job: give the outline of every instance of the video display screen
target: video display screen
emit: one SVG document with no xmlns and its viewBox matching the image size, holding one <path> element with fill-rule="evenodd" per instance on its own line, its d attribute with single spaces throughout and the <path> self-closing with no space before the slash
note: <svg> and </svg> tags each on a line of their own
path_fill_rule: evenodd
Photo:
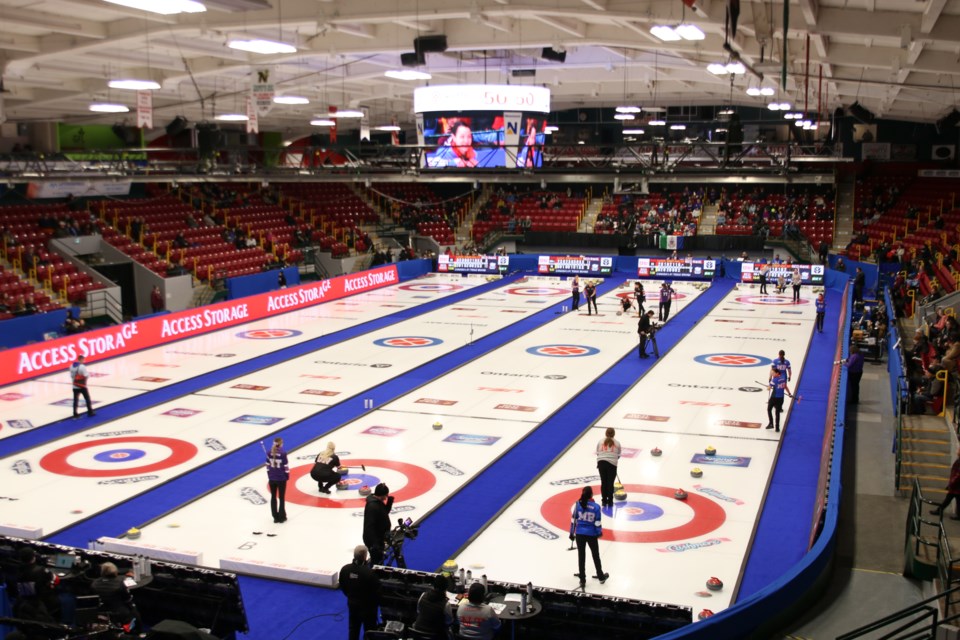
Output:
<svg viewBox="0 0 960 640">
<path fill-rule="evenodd" d="M 468 111 L 464 112 L 435 112 L 421 114 L 423 131 L 423 145 L 429 148 L 425 155 L 425 167 L 435 169 L 462 168 L 538 168 L 542 166 L 542 151 L 545 140 L 546 117 L 542 114 L 488 111 Z"/>
<path fill-rule="evenodd" d="M 455 255 L 439 254 L 437 258 L 437 271 L 441 273 L 463 273 L 486 274 L 498 274 L 506 271 L 509 263 L 509 256 L 463 255 Z"/>
<path fill-rule="evenodd" d="M 614 258 L 606 256 L 549 256 L 541 255 L 538 259 L 538 274 L 549 275 L 608 276 L 612 273 Z"/>
</svg>

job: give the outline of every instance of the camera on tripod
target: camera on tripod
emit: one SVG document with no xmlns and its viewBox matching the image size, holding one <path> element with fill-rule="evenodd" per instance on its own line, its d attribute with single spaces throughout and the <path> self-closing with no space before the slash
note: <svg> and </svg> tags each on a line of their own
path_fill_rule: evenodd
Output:
<svg viewBox="0 0 960 640">
<path fill-rule="evenodd" d="M 397 524 L 388 534 L 387 543 L 387 549 L 384 558 L 383 566 L 388 566 L 392 563 L 399 568 L 406 568 L 406 564 L 403 552 L 403 545 L 406 539 L 416 539 L 419 532 L 419 525 L 414 525 L 412 519 L 408 517 L 405 519 L 398 519 Z"/>
</svg>

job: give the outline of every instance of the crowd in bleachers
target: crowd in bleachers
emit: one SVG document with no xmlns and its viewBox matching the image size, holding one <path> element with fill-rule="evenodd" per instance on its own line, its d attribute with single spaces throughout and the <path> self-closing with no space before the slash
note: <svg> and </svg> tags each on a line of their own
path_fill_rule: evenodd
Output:
<svg viewBox="0 0 960 640">
<path fill-rule="evenodd" d="M 765 239 L 771 237 L 799 240 L 804 237 L 816 248 L 822 243 L 832 244 L 835 209 L 832 192 L 828 188 L 814 187 L 792 187 L 784 191 L 754 187 L 748 188 L 722 189 L 719 196 L 716 229 L 717 235 L 754 235 Z"/>
<path fill-rule="evenodd" d="M 691 236 L 696 235 L 706 195 L 704 189 L 691 189 L 687 187 L 679 191 L 653 190 L 648 194 L 637 195 L 629 194 L 614 196 L 606 195 L 594 228 L 595 233 L 619 234 L 633 237 L 654 234 Z"/>
<path fill-rule="evenodd" d="M 479 243 L 492 231 L 499 231 L 509 234 L 527 231 L 542 232 L 576 232 L 586 210 L 587 200 L 584 194 L 570 187 L 563 191 L 549 191 L 533 185 L 505 185 L 497 188 L 484 207 L 477 215 L 471 235 L 473 241 Z"/>
<path fill-rule="evenodd" d="M 926 323 L 916 330 L 907 362 L 907 373 L 910 390 L 910 412 L 915 413 L 940 413 L 943 409 L 945 394 L 956 390 L 949 388 L 956 385 L 960 355 L 960 326 L 955 315 L 938 306 L 933 317 Z"/>
</svg>

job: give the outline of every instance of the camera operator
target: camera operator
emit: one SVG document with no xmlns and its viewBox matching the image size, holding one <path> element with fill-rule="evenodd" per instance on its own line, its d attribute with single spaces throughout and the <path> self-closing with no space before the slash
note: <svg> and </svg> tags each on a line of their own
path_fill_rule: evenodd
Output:
<svg viewBox="0 0 960 640">
<path fill-rule="evenodd" d="M 16 598 L 13 604 L 13 613 L 15 617 L 34 621 L 50 623 L 59 622 L 61 610 L 60 600 L 55 589 L 57 579 L 50 571 L 37 562 L 37 554 L 33 548 L 24 546 L 18 552 L 20 566 L 16 574 L 15 591 Z"/>
<path fill-rule="evenodd" d="M 376 486 L 373 495 L 367 496 L 364 513 L 363 530 L 363 541 L 369 551 L 371 565 L 379 565 L 383 563 L 384 553 L 391 525 L 389 515 L 394 502 L 394 497 L 389 495 L 389 488 L 385 483 L 380 483 Z"/>
<path fill-rule="evenodd" d="M 360 632 L 362 626 L 365 634 L 378 626 L 378 616 L 377 612 L 380 596 L 380 580 L 366 563 L 367 557 L 367 548 L 359 544 L 354 550 L 353 561 L 342 568 L 339 575 L 339 588 L 347 598 L 349 617 L 349 640 L 358 640 L 362 637 Z"/>
<path fill-rule="evenodd" d="M 646 352 L 647 340 L 651 341 L 653 345 L 655 356 L 659 359 L 659 352 L 655 337 L 656 331 L 659 327 L 653 323 L 652 319 L 656 312 L 651 309 L 641 316 L 638 324 L 639 342 L 639 358 L 649 358 Z"/>
</svg>

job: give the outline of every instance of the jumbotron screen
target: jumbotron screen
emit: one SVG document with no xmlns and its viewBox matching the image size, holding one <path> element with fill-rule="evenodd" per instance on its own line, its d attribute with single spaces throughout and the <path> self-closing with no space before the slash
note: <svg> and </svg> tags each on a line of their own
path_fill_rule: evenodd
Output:
<svg viewBox="0 0 960 640">
<path fill-rule="evenodd" d="M 641 278 L 680 280 L 694 280 L 713 279 L 716 271 L 716 261 L 711 259 L 669 259 L 647 258 L 640 257 L 638 261 L 637 276 Z"/>
<path fill-rule="evenodd" d="M 438 258 L 437 271 L 443 273 L 499 274 L 507 270 L 509 262 L 509 256 L 463 255 L 454 255 L 440 254 Z"/>
<path fill-rule="evenodd" d="M 541 255 L 538 259 L 538 274 L 549 275 L 608 276 L 612 274 L 614 258 L 605 256 L 549 256 Z"/>
<path fill-rule="evenodd" d="M 741 267 L 741 281 L 745 283 L 758 283 L 761 270 L 768 266 L 767 277 L 767 284 L 774 284 L 782 274 L 788 283 L 791 279 L 791 275 L 795 269 L 800 271 L 802 285 L 823 285 L 824 279 L 824 266 L 818 264 L 814 265 L 806 264 L 768 264 L 744 262 Z"/>
<path fill-rule="evenodd" d="M 529 114 L 486 111 L 467 112 L 438 112 L 422 114 L 423 143 L 428 149 L 425 154 L 425 167 L 437 169 L 460 168 L 538 168 L 542 166 L 542 151 L 545 140 L 546 117 L 541 114 Z"/>
</svg>

